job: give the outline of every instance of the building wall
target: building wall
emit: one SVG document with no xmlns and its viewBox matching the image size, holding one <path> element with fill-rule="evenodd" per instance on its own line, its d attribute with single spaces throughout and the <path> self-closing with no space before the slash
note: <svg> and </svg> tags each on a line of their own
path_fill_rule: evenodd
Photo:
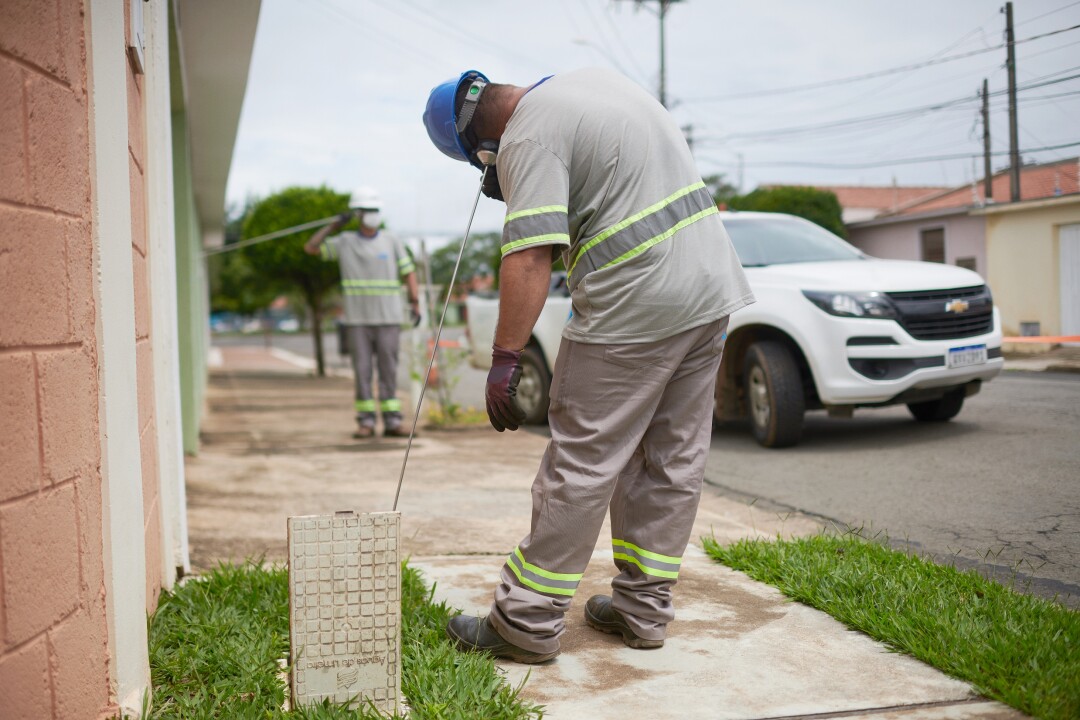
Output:
<svg viewBox="0 0 1080 720">
<path fill-rule="evenodd" d="M 921 260 L 920 236 L 922 231 L 942 227 L 945 233 L 946 263 L 955 264 L 959 258 L 974 257 L 976 262 L 976 272 L 988 279 L 988 260 L 985 248 L 985 220 L 981 217 L 973 217 L 965 214 L 931 219 L 914 219 L 907 221 L 863 227 L 849 227 L 849 242 L 871 256 L 890 259 Z"/>
<path fill-rule="evenodd" d="M 112 713 L 104 570 L 101 446 L 99 439 L 99 359 L 95 330 L 98 314 L 94 288 L 96 270 L 91 212 L 91 149 L 87 79 L 86 7 L 80 0 L 50 2 L 25 0 L 0 3 L 0 212 L 0 366 L 0 455 L 5 466 L 0 478 L 0 689 L 0 716 L 6 720 L 52 718 L 95 718 Z"/>
<path fill-rule="evenodd" d="M 150 251 L 147 216 L 147 151 L 144 91 L 145 76 L 139 70 L 130 54 L 125 65 L 126 73 L 128 128 L 128 155 L 131 213 L 131 248 L 134 288 L 136 367 L 138 391 L 138 424 L 141 459 L 143 510 L 143 530 L 146 552 L 146 612 L 155 610 L 161 586 L 161 510 L 155 410 L 153 341 L 151 324 Z M 131 13 L 128 9 L 132 0 L 125 0 L 125 36 L 128 46 L 132 45 Z M 150 18 L 144 9 L 144 21 Z"/>
<path fill-rule="evenodd" d="M 1003 329 L 1006 336 L 1019 336 L 1021 322 L 1039 322 L 1042 335 L 1054 336 L 1061 332 L 1059 253 L 1059 229 L 1061 225 L 1080 223 L 1080 196 L 1030 205 L 1022 205 L 984 211 L 987 225 L 987 246 L 991 273 L 989 279 L 996 304 L 1002 314 Z"/>
</svg>

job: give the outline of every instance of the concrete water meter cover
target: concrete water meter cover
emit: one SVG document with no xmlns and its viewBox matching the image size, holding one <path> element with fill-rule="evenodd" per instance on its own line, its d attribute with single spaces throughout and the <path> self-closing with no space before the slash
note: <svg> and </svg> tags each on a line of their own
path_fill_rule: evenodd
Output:
<svg viewBox="0 0 1080 720">
<path fill-rule="evenodd" d="M 328 697 L 332 703 L 350 702 L 353 708 L 368 699 L 381 711 L 394 713 L 400 708 L 400 624 L 401 612 L 399 544 L 400 514 L 396 512 L 356 514 L 350 511 L 329 515 L 289 517 L 288 523 L 290 607 L 291 693 L 293 707 L 317 703 Z"/>
</svg>

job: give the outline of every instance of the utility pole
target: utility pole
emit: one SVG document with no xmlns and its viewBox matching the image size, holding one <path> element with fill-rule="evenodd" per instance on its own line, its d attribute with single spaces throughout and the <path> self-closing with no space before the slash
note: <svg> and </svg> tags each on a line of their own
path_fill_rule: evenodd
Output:
<svg viewBox="0 0 1080 720">
<path fill-rule="evenodd" d="M 1015 44 L 1013 20 L 1013 5 L 1011 1 L 1005 3 L 1006 25 L 1007 55 L 1009 119 L 1010 167 L 1010 199 L 1014 202 L 1019 201 L 1021 196 L 1020 179 L 1020 158 L 1019 151 L 1016 88 L 1016 73 Z"/>
<path fill-rule="evenodd" d="M 637 5 L 641 6 L 648 2 L 657 2 L 659 8 L 658 12 L 659 22 L 659 64 L 660 70 L 658 100 L 663 106 L 667 107 L 666 90 L 666 61 L 665 32 L 665 21 L 667 12 L 670 6 L 683 0 L 635 0 Z"/>
<path fill-rule="evenodd" d="M 981 112 L 983 128 L 984 202 L 989 203 L 993 198 L 991 159 L 991 139 L 989 119 L 988 80 L 984 78 L 981 94 L 982 98 L 982 105 Z"/>
</svg>

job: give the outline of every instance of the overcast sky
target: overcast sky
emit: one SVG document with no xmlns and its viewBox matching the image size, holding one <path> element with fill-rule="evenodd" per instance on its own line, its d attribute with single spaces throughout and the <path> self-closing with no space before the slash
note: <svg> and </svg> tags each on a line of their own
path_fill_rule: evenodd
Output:
<svg viewBox="0 0 1080 720">
<path fill-rule="evenodd" d="M 686 0 L 671 6 L 667 18 L 667 100 L 675 119 L 689 130 L 701 174 L 723 173 L 746 192 L 760 184 L 959 185 L 982 173 L 969 159 L 900 164 L 892 161 L 982 152 L 976 93 L 984 78 L 989 79 L 993 150 L 1008 152 L 1005 49 L 990 49 L 1004 42 L 1005 17 L 997 0 L 817 0 Z M 462 235 L 479 181 L 479 171 L 441 155 L 428 139 L 420 118 L 431 87 L 465 69 L 480 69 L 494 81 L 526 86 L 546 75 L 592 65 L 615 67 L 656 95 L 659 82 L 659 26 L 655 0 L 640 6 L 627 0 L 263 0 L 227 194 L 231 205 L 290 186 L 326 184 L 344 193 L 368 184 L 383 193 L 387 225 L 406 237 Z M 1054 82 L 1080 74 L 1080 28 L 1017 44 L 1017 84 L 1053 83 L 1019 92 L 1020 144 L 1023 149 L 1080 143 L 1080 77 Z M 1080 2 L 1072 0 L 1018 0 L 1013 4 L 1017 41 L 1080 25 Z M 482 197 L 474 231 L 500 229 L 504 205 Z M 1024 154 L 1025 161 L 1047 161 L 1080 155 L 1080 146 Z M 854 82 L 835 81 L 930 61 L 934 64 Z M 839 123 L 885 114 L 876 122 Z M 1007 156 L 997 156 L 995 170 L 1007 164 Z"/>
</svg>

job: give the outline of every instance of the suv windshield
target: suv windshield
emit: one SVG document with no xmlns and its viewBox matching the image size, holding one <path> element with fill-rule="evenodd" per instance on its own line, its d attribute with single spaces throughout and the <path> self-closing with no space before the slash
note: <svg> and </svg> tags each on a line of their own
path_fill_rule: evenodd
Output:
<svg viewBox="0 0 1080 720">
<path fill-rule="evenodd" d="M 771 217 L 758 216 L 746 217 L 730 217 L 723 220 L 743 267 L 751 267 L 778 264 L 862 259 L 862 254 L 852 246 L 818 225 L 803 219 L 790 216 L 778 215 Z"/>
</svg>

